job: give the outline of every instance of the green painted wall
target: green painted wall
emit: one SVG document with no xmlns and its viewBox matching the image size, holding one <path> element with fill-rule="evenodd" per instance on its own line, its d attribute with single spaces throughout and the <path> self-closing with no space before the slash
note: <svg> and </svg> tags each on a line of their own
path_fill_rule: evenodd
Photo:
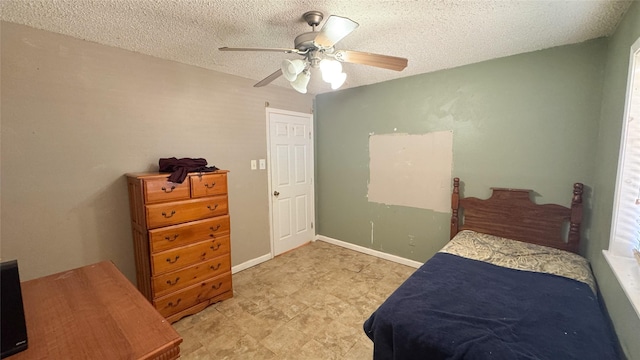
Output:
<svg viewBox="0 0 640 360">
<path fill-rule="evenodd" d="M 585 182 L 585 216 L 582 252 L 590 260 L 626 358 L 640 360 L 640 321 L 601 253 L 608 245 L 628 69 L 629 48 L 640 35 L 640 3 L 635 1 L 612 37 L 519 55 L 373 85 L 316 96 L 316 213 L 318 234 L 418 261 L 427 261 L 448 239 L 449 215 L 426 210 L 367 202 L 368 162 L 368 139 L 371 134 L 405 133 L 418 134 L 443 130 L 454 130 L 453 173 L 464 181 L 464 196 L 488 197 L 490 186 L 537 189 L 535 202 L 569 204 L 572 182 Z M 415 238 L 415 246 L 409 246 L 409 235 Z"/>
<path fill-rule="evenodd" d="M 616 329 L 622 347 L 630 359 L 640 359 L 640 321 L 603 256 L 600 250 L 608 248 L 610 233 L 619 150 L 623 120 L 630 51 L 630 47 L 640 36 L 640 3 L 636 2 L 630 8 L 613 36 L 609 38 L 604 79 L 602 109 L 596 146 L 595 169 L 593 179 L 593 222 L 587 254 L 597 278 L 607 309 Z"/>
<path fill-rule="evenodd" d="M 316 96 L 316 144 L 317 228 L 318 234 L 419 261 L 426 261 L 449 240 L 449 213 L 438 213 L 430 210 L 380 204 L 368 202 L 369 159 L 368 144 L 370 134 L 406 133 L 419 134 L 450 129 L 454 133 L 453 156 L 453 175 L 462 178 L 465 196 L 489 197 L 491 186 L 537 189 L 537 202 L 569 205 L 573 182 L 584 182 L 587 186 L 592 182 L 594 145 L 597 135 L 606 46 L 605 38 L 584 43 L 539 51 L 373 85 Z M 409 245 L 409 235 L 415 238 L 415 246 Z"/>
</svg>

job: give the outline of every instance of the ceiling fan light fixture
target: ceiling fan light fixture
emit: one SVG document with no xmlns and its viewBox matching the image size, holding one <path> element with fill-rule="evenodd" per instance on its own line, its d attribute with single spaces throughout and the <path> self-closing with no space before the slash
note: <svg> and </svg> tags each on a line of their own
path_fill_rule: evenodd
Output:
<svg viewBox="0 0 640 360">
<path fill-rule="evenodd" d="M 294 81 L 290 82 L 291 86 L 297 91 L 300 93 L 305 94 L 307 93 L 307 86 L 310 80 L 310 75 L 309 71 L 305 70 L 297 76 L 297 77 Z"/>
<path fill-rule="evenodd" d="M 284 77 L 290 82 L 295 81 L 299 74 L 303 72 L 306 67 L 306 62 L 300 59 L 290 60 L 286 59 L 281 62 L 281 69 Z"/>
<path fill-rule="evenodd" d="M 343 85 L 346 80 L 347 74 L 345 73 L 341 73 L 334 77 L 334 78 L 331 83 L 331 87 L 334 91 L 335 90 L 339 88 Z"/>
<path fill-rule="evenodd" d="M 326 58 L 321 60 L 319 65 L 322 75 L 323 80 L 328 83 L 332 83 L 342 72 L 342 66 L 340 62 L 336 60 Z"/>
</svg>

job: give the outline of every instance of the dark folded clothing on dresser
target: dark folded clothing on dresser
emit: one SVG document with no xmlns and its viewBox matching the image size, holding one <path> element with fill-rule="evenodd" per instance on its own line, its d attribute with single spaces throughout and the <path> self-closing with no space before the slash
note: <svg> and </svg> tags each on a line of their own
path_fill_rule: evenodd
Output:
<svg viewBox="0 0 640 360">
<path fill-rule="evenodd" d="M 159 172 L 171 172 L 171 174 L 168 178 L 169 181 L 176 183 L 182 183 L 190 172 L 212 172 L 220 169 L 214 166 L 207 166 L 207 160 L 202 158 L 184 158 L 178 159 L 173 157 L 171 158 L 163 158 L 159 159 Z"/>
</svg>

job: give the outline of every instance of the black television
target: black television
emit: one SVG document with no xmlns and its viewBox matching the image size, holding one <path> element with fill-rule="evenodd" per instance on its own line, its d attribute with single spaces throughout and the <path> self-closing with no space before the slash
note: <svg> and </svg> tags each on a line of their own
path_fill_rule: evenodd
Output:
<svg viewBox="0 0 640 360">
<path fill-rule="evenodd" d="M 0 354 L 0 358 L 4 358 L 24 350 L 28 347 L 27 335 L 23 303 L 20 283 L 17 260 L 4 261 L 0 263 L 0 313 L 1 331 L 0 335 L 1 341 Z"/>
</svg>

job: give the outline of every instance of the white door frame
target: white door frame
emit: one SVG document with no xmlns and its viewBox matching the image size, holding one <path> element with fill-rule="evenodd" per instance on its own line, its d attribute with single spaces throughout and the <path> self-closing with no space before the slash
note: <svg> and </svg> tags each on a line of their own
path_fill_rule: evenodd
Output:
<svg viewBox="0 0 640 360">
<path fill-rule="evenodd" d="M 266 120 L 267 150 L 267 167 L 268 187 L 269 209 L 269 218 L 270 252 L 271 258 L 275 258 L 275 240 L 273 224 L 273 192 L 271 171 L 272 167 L 271 140 L 270 131 L 271 125 L 270 120 L 270 116 L 272 113 L 296 116 L 307 116 L 311 115 L 310 120 L 310 129 L 311 133 L 310 138 L 310 151 L 311 163 L 312 165 L 310 170 L 312 186 L 311 187 L 311 216 L 313 224 L 313 236 L 312 241 L 315 241 L 316 236 L 315 215 L 315 163 L 314 140 L 314 113 L 306 113 L 284 110 L 268 107 L 266 107 Z"/>
</svg>

